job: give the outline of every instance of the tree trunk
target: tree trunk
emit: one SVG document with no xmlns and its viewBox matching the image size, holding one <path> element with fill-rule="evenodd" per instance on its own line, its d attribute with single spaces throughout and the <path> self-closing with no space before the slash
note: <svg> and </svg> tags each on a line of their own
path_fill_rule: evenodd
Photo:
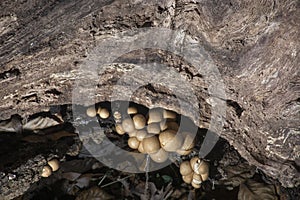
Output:
<svg viewBox="0 0 300 200">
<path fill-rule="evenodd" d="M 131 100 L 149 107 L 158 106 L 164 107 L 188 116 L 200 127 L 211 129 L 230 143 L 251 164 L 256 166 L 270 176 L 279 180 L 284 187 L 294 187 L 299 185 L 300 181 L 299 175 L 300 99 L 299 37 L 300 23 L 299 1 L 294 0 L 280 1 L 268 1 L 258 0 L 247 3 L 239 0 L 227 1 L 188 1 L 184 0 L 144 1 L 133 0 L 41 1 L 34 0 L 18 2 L 5 0 L 0 3 L 1 7 L 0 26 L 0 75 L 1 91 L 0 120 L 8 119 L 14 114 L 18 114 L 25 118 L 32 114 L 46 110 L 52 105 L 75 104 L 91 105 L 95 102 L 118 100 Z M 178 84 L 173 84 L 173 75 L 177 76 Z M 129 99 L 128 92 L 133 92 Z M 154 66 L 153 61 L 160 64 Z"/>
</svg>

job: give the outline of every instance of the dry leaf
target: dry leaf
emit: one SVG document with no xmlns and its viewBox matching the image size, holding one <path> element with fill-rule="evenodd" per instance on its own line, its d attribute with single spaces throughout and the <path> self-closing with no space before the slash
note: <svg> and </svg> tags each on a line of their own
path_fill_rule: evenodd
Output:
<svg viewBox="0 0 300 200">
<path fill-rule="evenodd" d="M 273 185 L 269 185 L 262 183 L 257 182 L 253 180 L 247 180 L 246 182 L 241 184 L 239 189 L 238 198 L 240 200 L 278 200 L 278 197 L 276 193 L 275 188 Z"/>
<path fill-rule="evenodd" d="M 95 186 L 91 188 L 82 192 L 77 196 L 75 200 L 113 200 L 114 198 L 110 195 L 105 192 L 105 191 L 100 188 L 96 186 Z"/>
</svg>

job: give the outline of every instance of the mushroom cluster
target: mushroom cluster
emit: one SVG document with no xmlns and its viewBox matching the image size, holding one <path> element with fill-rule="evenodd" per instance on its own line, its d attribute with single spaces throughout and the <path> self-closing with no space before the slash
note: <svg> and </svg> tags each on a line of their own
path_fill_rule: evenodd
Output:
<svg viewBox="0 0 300 200">
<path fill-rule="evenodd" d="M 92 107 L 87 108 L 86 113 L 89 117 L 94 117 L 98 114 L 102 119 L 107 119 L 110 115 L 110 111 L 109 113 L 108 109 L 99 107 L 97 108 L 94 106 L 90 106 Z"/>
<path fill-rule="evenodd" d="M 59 160 L 58 160 L 54 158 L 55 159 L 53 159 L 49 161 L 48 161 L 47 165 L 43 167 L 41 175 L 43 177 L 49 177 L 52 173 L 53 172 L 58 170 L 60 166 L 60 164 Z"/>
<path fill-rule="evenodd" d="M 127 112 L 128 116 L 121 120 L 119 118 L 119 123 L 115 125 L 116 131 L 119 135 L 124 135 L 126 132 L 129 136 L 128 143 L 129 148 L 135 149 L 141 153 L 149 155 L 154 162 L 160 163 L 165 162 L 168 158 L 170 152 L 175 152 L 181 155 L 187 155 L 191 152 L 194 145 L 194 140 L 192 136 L 189 132 L 178 132 L 179 127 L 177 121 L 177 115 L 175 112 L 159 108 L 154 108 L 149 110 L 147 116 L 142 114 L 138 113 L 138 109 L 134 107 L 128 107 Z"/>
<path fill-rule="evenodd" d="M 180 173 L 182 176 L 183 181 L 188 184 L 190 184 L 195 188 L 199 188 L 201 187 L 201 183 L 207 180 L 209 175 L 209 167 L 208 163 L 198 157 L 194 157 L 189 161 L 185 161 L 181 163 L 180 168 Z"/>
</svg>

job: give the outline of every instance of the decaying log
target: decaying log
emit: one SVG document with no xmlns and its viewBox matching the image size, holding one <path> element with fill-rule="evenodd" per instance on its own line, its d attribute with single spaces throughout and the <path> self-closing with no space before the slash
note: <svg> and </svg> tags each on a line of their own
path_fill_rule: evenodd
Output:
<svg viewBox="0 0 300 200">
<path fill-rule="evenodd" d="M 129 97 L 123 92 L 130 87 L 129 83 L 142 84 L 150 71 L 143 64 L 157 62 L 164 65 L 166 69 L 176 72 L 195 94 L 190 95 L 181 84 L 176 85 L 176 96 L 171 86 L 166 87 L 166 77 L 171 79 L 172 74 L 160 74 L 160 68 L 156 68 L 156 83 L 147 84 L 135 91 L 130 100 L 149 107 L 158 106 L 167 108 L 188 116 L 199 126 L 209 128 L 211 122 L 221 123 L 221 128 L 213 130 L 230 142 L 248 162 L 263 170 L 266 174 L 280 181 L 284 187 L 293 187 L 299 185 L 299 162 L 300 121 L 299 36 L 300 24 L 299 1 L 294 0 L 280 1 L 268 1 L 258 0 L 247 3 L 239 0 L 225 1 L 150 0 L 145 2 L 134 0 L 99 1 L 95 0 L 79 1 L 38 1 L 34 0 L 19 2 L 5 0 L 0 3 L 1 10 L 0 21 L 0 75 L 1 91 L 0 120 L 8 119 L 14 114 L 18 114 L 25 118 L 29 115 L 49 109 L 49 105 L 76 104 L 90 105 L 94 102 L 111 101 L 113 97 L 123 101 Z M 201 47 L 201 61 L 209 60 L 202 63 L 201 72 L 181 56 L 163 49 L 132 49 L 127 46 L 130 51 L 106 63 L 105 67 L 89 68 L 89 58 L 98 59 L 95 53 L 110 53 L 103 51 L 101 44 L 105 41 L 127 42 L 131 40 L 140 41 L 147 32 L 141 33 L 140 29 L 149 30 L 149 27 L 164 28 L 171 39 L 177 36 L 183 37 L 185 45 L 196 44 Z M 212 70 L 212 66 L 219 71 L 220 77 L 213 76 L 210 80 L 222 79 L 225 95 L 212 96 L 209 92 L 210 83 L 207 78 L 210 74 L 202 74 Z M 212 113 L 218 104 L 225 105 L 226 113 Z M 126 73 L 133 74 L 133 68 L 146 76 L 127 76 L 119 81 Z M 180 101 L 190 109 L 180 109 L 177 97 L 183 97 Z M 119 53 L 118 47 L 108 49 L 113 55 Z M 127 31 L 135 34 L 124 37 L 119 35 Z M 91 95 L 74 98 L 74 93 Z M 147 41 L 152 44 L 155 36 Z M 119 93 L 115 94 L 117 84 Z M 87 89 L 82 92 L 78 88 Z"/>
</svg>

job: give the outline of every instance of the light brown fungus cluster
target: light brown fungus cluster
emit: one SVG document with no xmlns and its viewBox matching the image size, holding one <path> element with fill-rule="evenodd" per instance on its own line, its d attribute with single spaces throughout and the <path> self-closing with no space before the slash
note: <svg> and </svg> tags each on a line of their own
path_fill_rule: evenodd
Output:
<svg viewBox="0 0 300 200">
<path fill-rule="evenodd" d="M 192 135 L 188 132 L 182 132 L 178 133 L 179 126 L 177 122 L 177 114 L 171 111 L 159 108 L 150 109 L 147 115 L 140 114 L 135 107 L 129 107 L 127 111 L 128 117 L 124 119 L 119 121 L 116 125 L 116 132 L 121 135 L 127 134 L 129 135 L 128 144 L 129 148 L 135 149 L 144 154 L 149 154 L 152 160 L 158 163 L 165 162 L 168 158 L 169 152 L 176 152 L 181 155 L 185 155 L 189 154 L 194 146 L 194 141 Z"/>
<path fill-rule="evenodd" d="M 209 176 L 209 167 L 208 163 L 201 159 L 197 157 L 193 157 L 190 161 L 185 161 L 181 163 L 180 168 L 180 172 L 182 176 L 183 181 L 188 184 L 190 184 L 195 188 L 200 188 L 202 182 L 207 180 Z"/>
<path fill-rule="evenodd" d="M 147 114 L 142 114 L 137 108 L 132 106 L 127 108 L 127 113 L 125 117 L 118 111 L 113 112 L 113 116 L 116 122 L 115 127 L 116 132 L 120 135 L 128 134 L 129 137 L 128 142 L 128 146 L 132 149 L 144 154 L 148 154 L 154 162 L 161 163 L 165 162 L 169 158 L 169 153 L 174 152 L 180 155 L 187 155 L 191 153 L 195 145 L 194 135 L 187 131 L 183 131 L 179 130 L 178 118 L 178 114 L 172 111 L 160 108 L 151 108 Z M 208 179 L 209 173 L 209 168 L 208 163 L 195 156 L 189 161 L 183 161 L 180 166 L 180 172 L 184 182 L 190 184 L 195 188 L 200 188 L 202 182 Z M 87 109 L 87 116 L 94 117 L 97 113 L 102 118 L 108 118 L 110 115 L 107 109 L 100 108 L 96 109 L 92 107 Z"/>
</svg>

